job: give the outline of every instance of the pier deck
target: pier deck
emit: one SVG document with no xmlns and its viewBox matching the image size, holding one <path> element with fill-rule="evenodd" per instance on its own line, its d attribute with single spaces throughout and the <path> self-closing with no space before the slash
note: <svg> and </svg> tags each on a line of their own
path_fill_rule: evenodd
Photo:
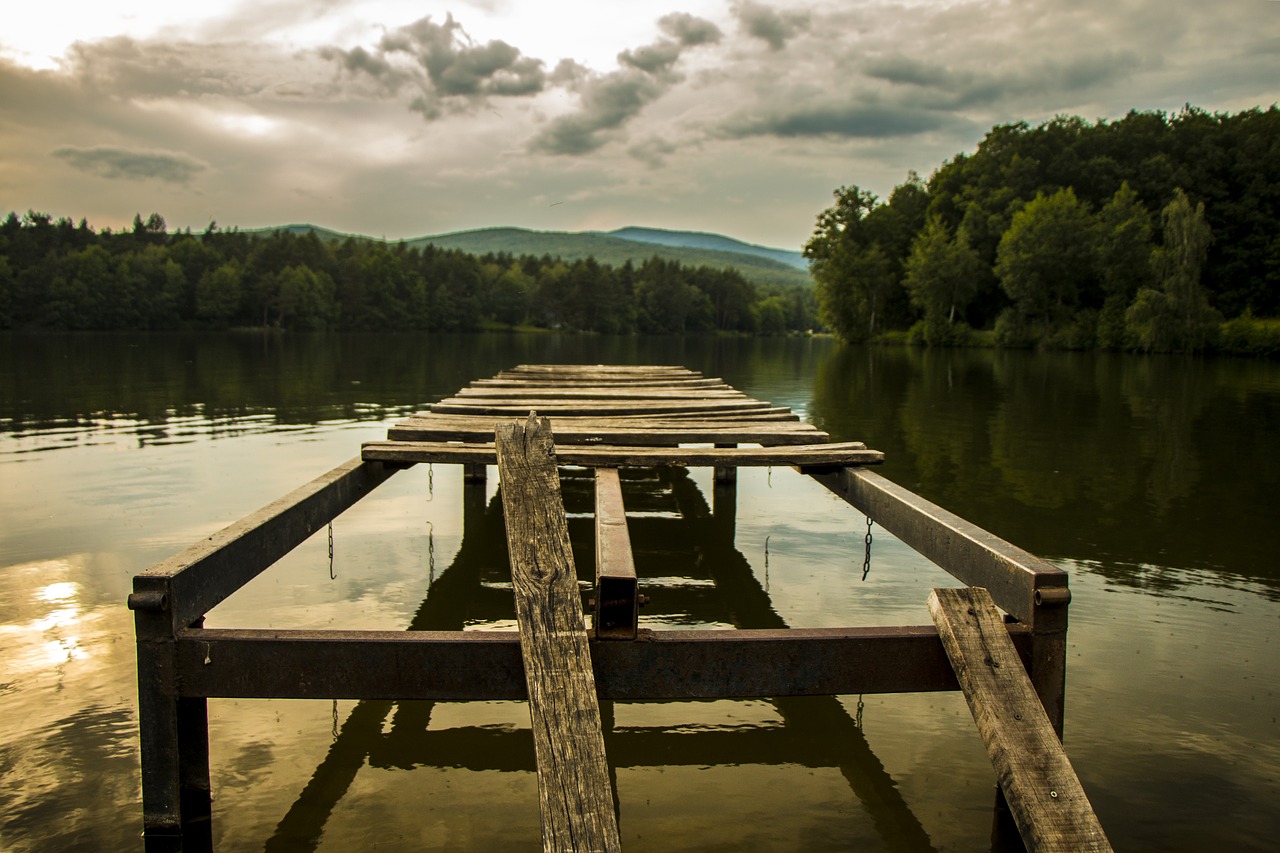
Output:
<svg viewBox="0 0 1280 853">
<path fill-rule="evenodd" d="M 718 380 L 678 367 L 524 365 L 474 383 L 388 430 L 388 440 L 366 443 L 359 457 L 137 577 L 128 605 L 136 611 L 145 836 L 148 850 L 211 849 L 207 699 L 217 697 L 356 698 L 372 762 L 387 711 L 378 701 L 521 699 L 530 704 L 545 850 L 619 850 L 609 767 L 617 765 L 598 700 L 720 698 L 769 698 L 790 722 L 814 711 L 786 705 L 791 696 L 963 690 L 1028 850 L 1110 849 L 1061 748 L 1068 594 L 1067 574 L 868 470 L 884 456 L 858 442 L 837 442 L 784 407 L 757 400 Z M 767 597 L 733 546 L 734 473 L 739 466 L 790 465 L 806 473 L 965 584 L 967 590 L 936 590 L 929 600 L 936 626 L 823 629 L 790 628 L 773 616 L 754 629 L 682 631 L 645 629 L 629 529 L 619 470 L 657 469 L 677 494 L 689 491 L 677 475 L 688 467 L 713 467 L 716 485 L 712 540 L 724 543 L 715 585 L 741 589 L 768 614 Z M 468 486 L 463 551 L 476 533 L 487 466 L 497 464 L 519 632 L 441 630 L 455 621 L 436 608 L 405 631 L 277 631 L 204 629 L 203 615 L 403 467 L 424 463 L 462 465 Z M 594 496 L 595 578 L 590 627 L 583 619 L 558 470 L 585 470 Z M 895 789 L 847 770 L 853 791 L 894 803 Z M 893 837 L 927 845 L 927 838 L 903 804 Z M 697 525 L 708 511 L 686 496 L 680 515 Z M 991 649 L 999 641 L 1000 680 L 990 678 Z M 1041 781 L 1053 781 L 1055 795 L 1040 796 Z"/>
</svg>

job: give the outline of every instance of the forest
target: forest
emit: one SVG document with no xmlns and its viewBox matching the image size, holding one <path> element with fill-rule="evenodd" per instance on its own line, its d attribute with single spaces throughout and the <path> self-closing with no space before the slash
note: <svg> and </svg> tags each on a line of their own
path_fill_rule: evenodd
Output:
<svg viewBox="0 0 1280 853">
<path fill-rule="evenodd" d="M 884 201 L 857 186 L 840 187 L 804 249 L 814 275 L 822 321 L 844 341 L 901 340 L 922 344 L 1189 352 L 1213 350 L 1244 354 L 1280 355 L 1280 169 L 1280 111 L 1275 107 L 1218 115 L 1189 106 L 1176 114 L 1134 111 L 1114 122 L 1060 116 L 1033 128 L 1024 122 L 993 127 L 972 154 L 961 154 L 938 168 L 926 182 L 913 174 Z"/>
<path fill-rule="evenodd" d="M 0 225 L 0 329 L 81 330 L 157 330 L 255 328 L 372 331 L 420 330 L 455 331 L 524 326 L 604 333 L 651 333 L 722 332 L 777 334 L 810 329 L 817 323 L 813 288 L 756 285 L 735 270 L 686 265 L 656 257 L 637 265 L 607 266 L 590 258 L 566 262 L 555 258 L 494 253 L 477 256 L 427 245 L 418 247 L 354 237 L 335 242 L 320 239 L 315 233 L 226 231 L 212 223 L 204 233 L 168 232 L 162 215 L 135 216 L 131 229 L 96 231 L 86 223 L 29 211 L 23 217 L 11 212 Z"/>
</svg>

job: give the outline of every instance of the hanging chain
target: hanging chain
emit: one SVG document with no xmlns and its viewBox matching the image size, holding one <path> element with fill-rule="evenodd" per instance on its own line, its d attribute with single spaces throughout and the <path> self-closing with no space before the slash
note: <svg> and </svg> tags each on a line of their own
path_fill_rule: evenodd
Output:
<svg viewBox="0 0 1280 853">
<path fill-rule="evenodd" d="M 772 473 L 772 466 L 768 466 L 767 471 L 767 484 L 768 488 L 772 489 L 772 483 L 771 479 Z"/>
<path fill-rule="evenodd" d="M 331 520 L 328 524 L 328 550 L 329 570 L 330 580 L 336 579 L 336 575 L 334 563 L 334 546 L 333 523 Z"/>
<path fill-rule="evenodd" d="M 428 496 L 427 501 L 431 502 L 434 498 L 433 468 L 431 462 L 428 465 Z"/>
<path fill-rule="evenodd" d="M 332 737 L 335 743 L 339 735 L 338 702 L 335 698 L 332 702 L 332 727 L 331 731 Z"/>
<path fill-rule="evenodd" d="M 856 708 L 855 727 L 861 731 L 863 728 L 863 720 L 864 704 L 862 694 L 860 694 L 858 700 Z"/>
<path fill-rule="evenodd" d="M 429 575 L 428 590 L 434 581 L 435 565 L 434 538 L 434 526 L 432 521 L 428 520 L 428 551 Z"/>
<path fill-rule="evenodd" d="M 868 516 L 866 520 L 867 527 L 867 531 L 864 538 L 865 547 L 865 551 L 862 575 L 862 581 L 866 580 L 871 567 L 871 557 L 873 537 L 872 534 L 872 519 Z"/>
</svg>

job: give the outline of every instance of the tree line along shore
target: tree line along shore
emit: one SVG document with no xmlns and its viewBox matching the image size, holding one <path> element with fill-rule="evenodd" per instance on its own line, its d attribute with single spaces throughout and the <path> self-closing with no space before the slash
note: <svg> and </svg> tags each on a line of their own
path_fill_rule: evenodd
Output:
<svg viewBox="0 0 1280 853">
<path fill-rule="evenodd" d="M 735 270 L 685 265 L 658 257 L 614 267 L 588 259 L 566 262 L 556 258 L 494 253 L 478 256 L 428 245 L 421 248 L 358 237 L 326 242 L 313 233 L 220 231 L 214 223 L 203 233 L 167 232 L 164 217 L 136 215 L 131 229 L 96 231 L 86 223 L 29 211 L 23 217 L 11 212 L 0 225 L 0 329 L 137 330 L 272 328 L 306 331 L 464 331 L 521 325 L 605 333 L 678 333 L 715 331 L 774 334 L 813 328 L 817 320 L 812 288 L 757 286 Z"/>
<path fill-rule="evenodd" d="M 1213 114 L 1189 106 L 1175 114 L 1135 111 L 1114 122 L 1061 116 L 1033 127 L 1024 122 L 993 127 L 975 150 L 943 163 L 925 182 L 913 173 L 883 201 L 855 185 L 839 188 L 804 249 L 816 288 L 757 284 L 736 270 L 687 265 L 657 257 L 620 266 L 541 255 L 484 254 L 358 238 L 325 241 L 313 232 L 218 230 L 169 232 L 161 215 L 135 216 L 132 228 L 114 232 L 32 211 L 0 221 L 0 329 L 135 330 L 255 328 L 460 331 L 519 326 L 607 333 L 786 333 L 825 329 L 850 342 L 1280 355 L 1280 108 Z"/>
<path fill-rule="evenodd" d="M 857 186 L 840 187 L 805 248 L 814 275 L 822 320 L 840 337 L 848 341 L 893 340 L 925 344 L 1189 352 L 1212 350 L 1243 354 L 1280 355 L 1280 163 L 1280 110 L 1275 107 L 1216 115 L 1190 106 L 1175 114 L 1135 111 L 1114 122 L 1061 116 L 1034 127 L 1022 122 L 994 127 L 973 152 L 943 163 L 926 182 L 913 175 L 882 201 Z"/>
</svg>

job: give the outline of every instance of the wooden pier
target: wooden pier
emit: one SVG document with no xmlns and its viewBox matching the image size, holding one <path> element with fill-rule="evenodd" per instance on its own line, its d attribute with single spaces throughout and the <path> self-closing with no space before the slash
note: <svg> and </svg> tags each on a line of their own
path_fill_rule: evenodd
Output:
<svg viewBox="0 0 1280 853">
<path fill-rule="evenodd" d="M 340 737 L 353 739 L 360 761 L 380 755 L 383 723 L 394 700 L 527 700 L 533 737 L 529 768 L 537 772 L 544 850 L 620 850 L 611 769 L 638 759 L 602 718 L 601 700 L 769 698 L 790 725 L 814 714 L 813 706 L 789 706 L 787 697 L 963 690 L 1019 833 L 1032 852 L 1111 849 L 1061 746 L 1069 593 L 1067 574 L 868 470 L 884 457 L 860 443 L 838 443 L 785 408 L 757 400 L 715 379 L 678 367 L 524 365 L 475 383 L 389 430 L 388 440 L 365 444 L 360 456 L 135 578 L 129 605 L 136 617 L 145 840 L 148 851 L 212 849 L 207 699 L 228 697 L 361 699 Z M 285 631 L 204 629 L 203 615 L 402 468 L 421 463 L 462 465 L 464 472 L 464 539 L 457 563 L 494 538 L 478 528 L 492 520 L 504 530 L 518 632 L 463 632 L 443 596 L 427 601 L 407 631 Z M 955 577 L 965 587 L 927 595 L 934 626 L 810 629 L 782 624 L 732 543 L 735 469 L 771 465 L 796 466 Z M 689 524 L 713 523 L 706 541 L 720 543 L 716 585 L 736 590 L 761 627 L 733 630 L 647 630 L 629 530 L 646 522 L 627 518 L 620 471 L 656 470 Z M 928 849 L 928 838 L 889 784 L 858 764 L 858 733 L 829 751 L 857 794 L 890 803 L 886 834 L 912 849 Z M 589 628 L 584 619 L 562 490 L 586 481 L 592 494 L 595 577 Z M 355 770 L 341 754 L 316 770 L 329 781 L 299 798 L 341 796 Z M 715 468 L 715 506 L 710 511 L 683 472 L 690 467 Z M 485 512 L 483 482 L 490 464 L 498 466 L 501 506 L 497 517 Z M 280 839 L 319 837 L 298 810 L 281 820 Z M 448 738 L 430 738 L 433 749 L 451 750 Z"/>
</svg>

